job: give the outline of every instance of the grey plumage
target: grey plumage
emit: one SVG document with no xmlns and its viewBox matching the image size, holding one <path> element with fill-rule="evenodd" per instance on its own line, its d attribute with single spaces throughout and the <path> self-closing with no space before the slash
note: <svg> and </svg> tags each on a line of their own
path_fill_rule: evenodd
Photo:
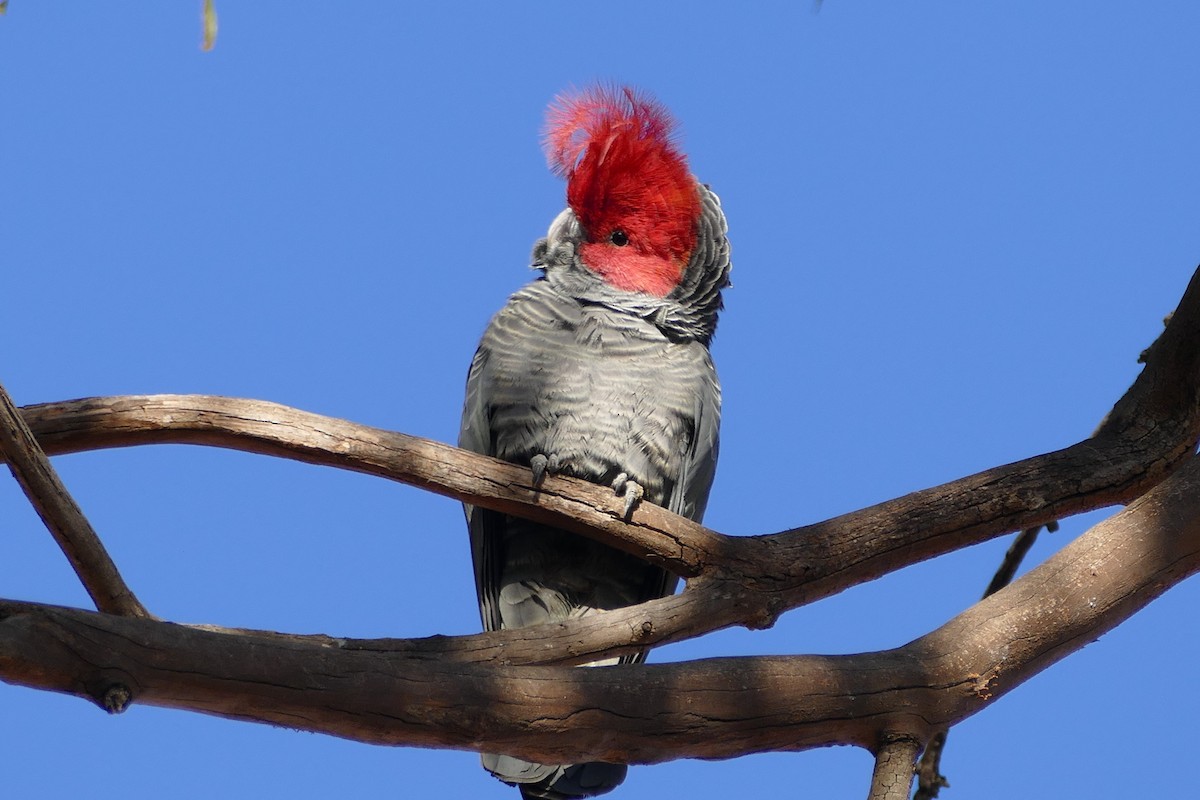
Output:
<svg viewBox="0 0 1200 800">
<path fill-rule="evenodd" d="M 545 273 L 515 294 L 489 324 L 469 369 L 459 446 L 524 466 L 543 461 L 553 471 L 629 491 L 644 490 L 644 500 L 699 521 L 704 512 L 717 461 L 721 392 L 708 349 L 731 268 L 725 221 L 717 196 L 698 184 L 701 206 L 697 241 L 679 284 L 664 297 L 614 288 L 579 259 L 583 230 L 571 209 L 564 211 L 534 248 L 534 265 Z M 673 592 L 677 579 L 659 568 L 584 537 L 482 509 L 466 507 L 482 622 L 488 631 L 580 617 L 598 610 L 627 606 Z M 541 765 L 502 755 L 484 755 L 484 766 L 500 779 L 520 786 L 524 797 L 565 799 L 610 791 L 624 778 L 626 766 L 613 764 Z M 603 661 L 596 665 L 641 661 L 644 653 Z"/>
</svg>

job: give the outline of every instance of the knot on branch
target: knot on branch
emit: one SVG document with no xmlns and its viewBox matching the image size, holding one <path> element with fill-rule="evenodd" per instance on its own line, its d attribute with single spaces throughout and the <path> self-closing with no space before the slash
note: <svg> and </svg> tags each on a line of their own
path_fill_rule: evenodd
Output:
<svg viewBox="0 0 1200 800">
<path fill-rule="evenodd" d="M 763 630 L 771 628 L 786 609 L 786 604 L 776 595 L 770 595 L 762 599 L 761 604 L 746 621 L 746 628 L 753 630 Z"/>
<path fill-rule="evenodd" d="M 109 714 L 119 714 L 124 712 L 132 702 L 132 691 L 123 684 L 116 683 L 107 687 L 97 701 Z"/>
</svg>

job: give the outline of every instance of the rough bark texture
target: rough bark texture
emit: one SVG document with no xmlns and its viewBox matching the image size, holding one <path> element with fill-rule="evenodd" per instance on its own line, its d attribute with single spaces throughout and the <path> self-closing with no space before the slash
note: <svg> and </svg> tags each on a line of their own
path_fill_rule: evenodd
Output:
<svg viewBox="0 0 1200 800">
<path fill-rule="evenodd" d="M 0 602 L 0 674 L 9 682 L 88 697 L 99 703 L 126 689 L 134 701 L 272 723 L 380 744 L 496 749 L 537 760 L 595 759 L 650 763 L 678 757 L 729 757 L 765 750 L 797 750 L 838 743 L 874 748 L 891 737 L 926 741 L 931 731 L 959 721 L 1130 616 L 1175 583 L 1200 569 L 1200 458 L 1112 518 L 1101 523 L 1021 579 L 914 642 L 894 650 L 846 656 L 747 657 L 583 670 L 540 666 L 501 666 L 422 657 L 378 644 L 372 651 L 330 638 L 318 644 L 286 636 L 220 633 L 171 624 L 11 601 Z M 537 629 L 521 629 L 510 634 L 535 640 Z M 463 639 L 484 641 L 496 634 L 481 634 Z"/>
<path fill-rule="evenodd" d="M 876 754 L 876 761 L 868 800 L 907 800 L 914 775 L 914 762 L 921 748 L 920 743 L 910 738 L 902 738 L 885 743 Z"/>
<path fill-rule="evenodd" d="M 62 482 L 5 389 L 0 385 L 0 452 L 13 475 L 69 561 L 95 604 L 100 610 L 112 613 L 143 617 L 150 616 L 126 584 L 91 525 Z"/>
<path fill-rule="evenodd" d="M 763 536 L 736 538 L 716 533 L 653 506 L 641 505 L 626 523 L 612 491 L 553 476 L 535 491 L 528 470 L 431 442 L 257 401 L 191 396 L 97 398 L 30 407 L 21 412 L 47 453 L 170 441 L 229 447 L 360 471 L 412 484 L 486 507 L 571 529 L 626 549 L 689 578 L 683 594 L 559 625 L 452 638 L 359 641 L 196 627 L 12 601 L 0 601 L 0 679 L 90 698 L 112 712 L 142 702 L 306 729 L 373 743 L 487 749 L 544 761 L 612 760 L 636 763 L 854 743 L 878 753 L 872 796 L 897 797 L 917 746 L 1103 633 L 1200 568 L 1200 462 L 1193 455 L 1200 432 L 1200 280 L 1194 277 L 1164 334 L 1146 353 L 1143 373 L 1090 440 L 810 526 Z M 735 625 L 766 626 L 781 612 L 925 558 L 1084 510 L 1132 501 L 1128 508 L 1090 530 L 1038 568 L 916 641 L 895 650 L 838 657 L 795 656 L 712 659 L 686 663 L 573 670 L 561 666 Z"/>
</svg>

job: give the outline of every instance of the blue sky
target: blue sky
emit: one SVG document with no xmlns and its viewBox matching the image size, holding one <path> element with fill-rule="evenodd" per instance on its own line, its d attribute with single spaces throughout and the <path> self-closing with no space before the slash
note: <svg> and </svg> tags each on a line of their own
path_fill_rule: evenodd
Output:
<svg viewBox="0 0 1200 800">
<path fill-rule="evenodd" d="M 679 118 L 693 171 L 721 195 L 730 223 L 735 277 L 714 349 L 725 392 L 722 457 L 706 523 L 729 534 L 765 533 L 814 521 L 1085 438 L 1138 372 L 1137 355 L 1154 338 L 1200 259 L 1200 70 L 1194 57 L 1200 6 L 1190 2 L 932 3 L 734 3 L 249 4 L 218 0 L 221 33 L 214 53 L 200 53 L 199 2 L 54 4 L 14 0 L 0 23 L 0 379 L 20 404 L 104 394 L 182 392 L 261 398 L 444 441 L 456 438 L 465 369 L 488 317 L 527 279 L 529 248 L 564 204 L 563 184 L 547 170 L 537 141 L 544 107 L 559 90 L 604 78 L 653 91 Z M 205 448 L 155 447 L 63 456 L 55 462 L 135 590 L 154 612 L 171 620 L 356 636 L 455 634 L 478 630 L 465 529 L 456 503 L 365 476 Z M 113 719 L 80 700 L 0 685 L 0 742 L 12 797 L 517 796 L 485 775 L 471 753 L 371 747 L 315 735 L 138 706 Z M 1200 590 L 1194 580 L 954 730 L 944 763 L 952 798 L 1185 796 L 1193 791 L 1191 733 L 1200 702 L 1184 680 L 1200 656 L 1192 626 Z M 1005 538 L 917 566 L 787 615 L 770 632 L 731 631 L 657 651 L 659 661 L 738 653 L 847 653 L 898 646 L 940 624 L 976 600 L 1009 542 Z M 871 763 L 864 751 L 837 748 L 711 763 L 688 761 L 635 769 L 617 797 L 865 796 Z M 0 480 L 0 596 L 88 607 L 87 597 L 13 482 Z M 1029 556 L 1034 565 L 1105 514 L 1067 520 Z"/>
</svg>

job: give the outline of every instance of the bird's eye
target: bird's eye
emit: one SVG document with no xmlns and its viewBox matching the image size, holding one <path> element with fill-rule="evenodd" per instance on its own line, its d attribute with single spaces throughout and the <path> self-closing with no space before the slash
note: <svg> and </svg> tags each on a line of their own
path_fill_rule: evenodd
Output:
<svg viewBox="0 0 1200 800">
<path fill-rule="evenodd" d="M 619 229 L 611 231 L 609 238 L 614 245 L 622 247 L 628 244 L 628 237 L 625 232 Z"/>
</svg>

